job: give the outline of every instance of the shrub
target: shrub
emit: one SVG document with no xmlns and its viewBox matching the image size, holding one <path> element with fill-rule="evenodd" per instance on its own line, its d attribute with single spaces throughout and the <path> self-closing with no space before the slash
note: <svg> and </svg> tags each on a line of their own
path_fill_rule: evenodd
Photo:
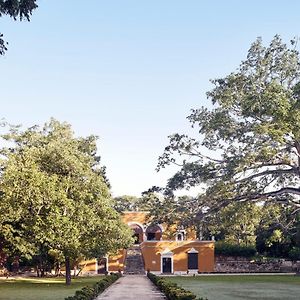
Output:
<svg viewBox="0 0 300 300">
<path fill-rule="evenodd" d="M 223 242 L 216 242 L 215 245 L 215 254 L 223 255 L 228 256 L 233 256 L 250 257 L 255 256 L 257 252 L 255 246 L 251 245 L 250 246 L 231 244 Z"/>
<path fill-rule="evenodd" d="M 84 287 L 80 290 L 76 291 L 74 296 L 71 296 L 64 299 L 66 300 L 92 300 L 94 299 L 108 287 L 118 279 L 121 275 L 121 274 L 110 273 L 112 274 L 107 276 L 106 276 L 96 283 L 91 287 Z"/>
<path fill-rule="evenodd" d="M 152 281 L 154 285 L 156 285 L 159 289 L 161 291 L 166 295 L 167 299 L 172 300 L 205 300 L 204 298 L 200 298 L 196 299 L 196 295 L 195 295 L 191 292 L 184 289 L 180 287 L 175 283 L 167 281 L 167 280 L 148 272 L 147 274 L 148 278 Z"/>
<path fill-rule="evenodd" d="M 300 248 L 298 247 L 293 247 L 289 252 L 289 258 L 294 261 L 300 260 Z"/>
</svg>

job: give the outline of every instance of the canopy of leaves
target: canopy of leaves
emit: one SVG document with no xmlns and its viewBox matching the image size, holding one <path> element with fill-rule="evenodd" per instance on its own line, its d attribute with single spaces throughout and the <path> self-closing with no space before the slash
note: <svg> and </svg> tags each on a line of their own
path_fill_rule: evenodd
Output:
<svg viewBox="0 0 300 300">
<path fill-rule="evenodd" d="M 59 122 L 53 119 L 42 128 L 35 126 L 23 131 L 18 128 L 11 128 L 10 133 L 1 136 L 10 146 L 2 148 L 0 187 L 1 191 L 0 206 L 0 231 L 9 251 L 30 257 L 39 253 L 40 249 L 53 250 L 65 256 L 77 258 L 80 254 L 86 257 L 97 257 L 124 247 L 128 246 L 131 241 L 131 231 L 122 222 L 118 214 L 112 207 L 110 192 L 103 174 L 103 169 L 100 165 L 100 159 L 97 155 L 96 136 L 89 136 L 85 138 L 75 138 L 69 124 Z"/>
<path fill-rule="evenodd" d="M 114 209 L 120 213 L 124 212 L 125 211 L 138 211 L 139 209 L 139 204 L 140 200 L 138 197 L 126 195 L 121 196 L 113 198 L 114 201 L 114 206 L 113 204 Z"/>
<path fill-rule="evenodd" d="M 30 17 L 34 9 L 38 8 L 37 1 L 38 0 L 0 0 L 0 17 L 7 15 L 15 20 L 19 19 L 21 21 L 25 19 L 25 20 L 30 21 Z M 3 34 L 0 33 L 0 55 L 3 55 L 7 49 L 7 43 L 2 39 L 3 35 Z"/>
<path fill-rule="evenodd" d="M 250 47 L 246 60 L 242 62 L 237 70 L 224 78 L 212 80 L 214 87 L 207 95 L 214 107 L 211 111 L 204 107 L 193 109 L 188 119 L 193 127 L 198 129 L 199 138 L 192 138 L 184 134 L 175 134 L 170 137 L 170 143 L 165 149 L 163 154 L 159 159 L 158 170 L 173 162 L 182 167 L 168 182 L 166 192 L 171 194 L 174 190 L 196 186 L 204 183 L 206 187 L 206 205 L 212 208 L 223 207 L 233 202 L 254 201 L 274 201 L 287 203 L 296 207 L 300 206 L 299 198 L 300 192 L 300 85 L 300 62 L 295 40 L 291 41 L 290 47 L 282 41 L 279 36 L 275 36 L 266 48 L 259 37 Z"/>
<path fill-rule="evenodd" d="M 150 199 L 145 200 L 143 197 L 139 197 L 127 195 L 122 195 L 124 196 L 119 196 L 114 198 L 113 200 L 114 204 L 113 203 L 113 208 L 120 213 L 127 211 L 148 211 L 149 208 L 152 207 L 148 201 L 146 201 Z"/>
<path fill-rule="evenodd" d="M 294 211 L 293 207 L 289 207 L 284 205 L 277 205 L 269 203 L 262 208 L 262 217 L 258 227 L 256 231 L 256 247 L 259 252 L 264 254 L 266 253 L 270 256 L 281 257 L 285 257 L 289 256 L 289 252 L 295 245 L 300 245 L 299 234 L 300 233 L 299 228 L 299 213 Z"/>
<path fill-rule="evenodd" d="M 284 257 L 290 257 L 289 252 L 293 250 L 293 247 L 300 245 L 300 219 L 298 211 L 292 206 L 288 205 L 269 202 L 262 203 L 242 202 L 233 202 L 224 207 L 217 209 L 210 210 L 206 203 L 209 203 L 204 196 L 193 197 L 187 196 L 173 197 L 160 195 L 157 193 L 148 193 L 144 195 L 143 199 L 148 206 L 149 215 L 157 222 L 167 224 L 172 226 L 176 225 L 175 229 L 193 229 L 197 232 L 197 237 L 202 240 L 209 240 L 214 239 L 221 242 L 221 245 L 230 245 L 237 249 L 241 246 L 256 248 L 259 253 L 267 256 Z"/>
</svg>

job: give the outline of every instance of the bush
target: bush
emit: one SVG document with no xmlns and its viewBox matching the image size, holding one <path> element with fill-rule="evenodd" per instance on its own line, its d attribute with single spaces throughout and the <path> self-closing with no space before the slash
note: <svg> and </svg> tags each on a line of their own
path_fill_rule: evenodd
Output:
<svg viewBox="0 0 300 300">
<path fill-rule="evenodd" d="M 292 235 L 286 234 L 288 235 L 283 234 L 279 228 L 270 228 L 268 229 L 259 229 L 257 233 L 256 242 L 256 248 L 259 253 L 267 256 L 279 258 L 289 258 L 289 251 L 294 247 Z"/>
<path fill-rule="evenodd" d="M 289 258 L 294 261 L 300 260 L 300 248 L 298 247 L 293 247 L 289 252 Z"/>
<path fill-rule="evenodd" d="M 196 299 L 196 295 L 195 295 L 191 292 L 184 289 L 180 287 L 175 283 L 170 282 L 164 279 L 153 274 L 148 272 L 147 275 L 150 280 L 166 295 L 167 299 L 172 300 L 205 300 L 204 298 L 200 298 Z"/>
<path fill-rule="evenodd" d="M 76 291 L 74 296 L 68 297 L 64 299 L 66 300 L 92 300 L 94 299 L 108 287 L 118 279 L 118 278 L 122 275 L 118 273 L 118 274 L 113 273 L 110 275 L 106 276 L 98 282 L 91 287 L 84 287 L 80 290 Z"/>
<path fill-rule="evenodd" d="M 255 246 L 251 245 L 249 246 L 245 246 L 233 244 L 231 244 L 223 242 L 216 242 L 215 245 L 215 254 L 219 255 L 232 256 L 250 257 L 255 256 L 257 252 Z"/>
</svg>

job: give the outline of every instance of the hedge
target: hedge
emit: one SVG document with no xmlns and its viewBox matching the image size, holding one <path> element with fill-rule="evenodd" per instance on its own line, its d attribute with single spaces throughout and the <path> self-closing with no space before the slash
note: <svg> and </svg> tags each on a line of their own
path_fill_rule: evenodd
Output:
<svg viewBox="0 0 300 300">
<path fill-rule="evenodd" d="M 196 299 L 196 295 L 195 295 L 191 292 L 184 289 L 178 286 L 176 283 L 170 282 L 167 280 L 157 276 L 149 272 L 148 271 L 147 275 L 150 280 L 159 288 L 159 290 L 165 294 L 168 300 L 207 300 L 207 299 L 202 298 L 198 298 Z"/>
<path fill-rule="evenodd" d="M 98 282 L 93 285 L 94 286 L 88 287 L 84 287 L 80 290 L 76 291 L 74 296 L 71 296 L 64 299 L 67 300 L 92 300 L 94 299 L 108 287 L 113 283 L 122 275 L 114 273 L 113 273 L 109 275 L 106 276 Z"/>
<path fill-rule="evenodd" d="M 298 247 L 293 247 L 289 252 L 289 258 L 294 261 L 300 260 L 300 248 Z"/>
<path fill-rule="evenodd" d="M 245 246 L 233 244 L 231 244 L 223 242 L 216 242 L 215 245 L 215 254 L 218 255 L 232 256 L 249 257 L 255 256 L 257 253 L 255 246 L 249 245 L 251 246 Z"/>
</svg>

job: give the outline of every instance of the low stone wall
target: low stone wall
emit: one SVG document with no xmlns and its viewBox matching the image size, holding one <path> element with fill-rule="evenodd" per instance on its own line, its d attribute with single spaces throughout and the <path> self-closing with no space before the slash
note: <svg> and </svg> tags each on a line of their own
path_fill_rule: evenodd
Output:
<svg viewBox="0 0 300 300">
<path fill-rule="evenodd" d="M 257 260 L 253 260 L 248 258 L 242 257 L 236 257 L 216 256 L 215 263 L 215 272 L 222 273 L 262 273 L 267 272 L 265 273 L 272 272 L 295 272 L 300 270 L 300 261 L 296 262 L 293 262 L 289 260 L 283 259 L 277 259 Z"/>
</svg>

